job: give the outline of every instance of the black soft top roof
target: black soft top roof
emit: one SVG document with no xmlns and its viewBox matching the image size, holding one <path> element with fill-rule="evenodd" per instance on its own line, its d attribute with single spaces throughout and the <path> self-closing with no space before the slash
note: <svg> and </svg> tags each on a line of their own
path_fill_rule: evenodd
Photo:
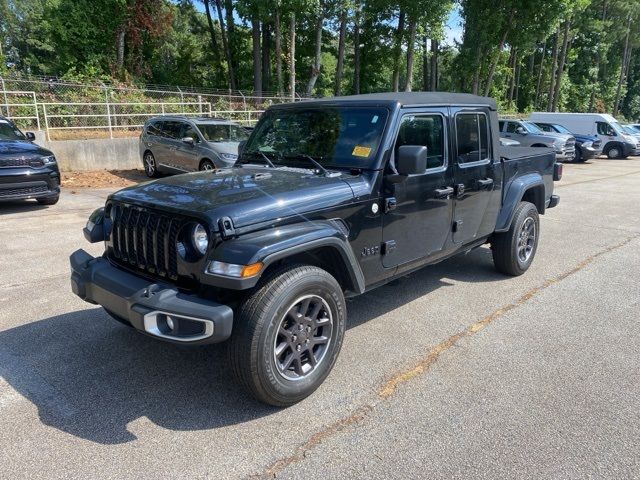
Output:
<svg viewBox="0 0 640 480">
<path fill-rule="evenodd" d="M 487 106 L 492 110 L 497 110 L 497 106 L 495 100 L 491 98 L 461 93 L 433 92 L 391 92 L 387 93 L 376 93 L 306 100 L 299 102 L 275 105 L 273 107 L 284 108 L 290 108 L 301 105 L 317 104 L 320 105 L 324 104 L 331 105 L 348 103 L 357 104 L 400 105 L 404 107 L 413 106 L 431 105 L 436 106 L 459 105 L 478 105 Z"/>
</svg>

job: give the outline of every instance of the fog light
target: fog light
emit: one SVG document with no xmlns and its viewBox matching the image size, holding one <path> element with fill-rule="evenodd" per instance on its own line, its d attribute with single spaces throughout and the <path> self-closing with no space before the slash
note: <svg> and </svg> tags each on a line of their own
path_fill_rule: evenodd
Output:
<svg viewBox="0 0 640 480">
<path fill-rule="evenodd" d="M 171 317 L 167 316 L 166 318 L 166 322 L 169 329 L 172 331 L 174 330 L 175 326 L 173 319 Z"/>
</svg>

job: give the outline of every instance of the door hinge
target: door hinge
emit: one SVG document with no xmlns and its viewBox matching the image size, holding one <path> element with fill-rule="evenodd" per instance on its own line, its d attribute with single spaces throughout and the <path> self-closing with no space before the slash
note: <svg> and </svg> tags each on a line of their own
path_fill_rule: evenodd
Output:
<svg viewBox="0 0 640 480">
<path fill-rule="evenodd" d="M 235 229 L 232 222 L 231 218 L 227 217 L 221 217 L 218 221 L 219 230 L 221 235 L 222 239 L 227 239 L 233 237 L 235 234 Z"/>
<path fill-rule="evenodd" d="M 396 249 L 396 241 L 394 240 L 391 240 L 383 242 L 382 247 L 382 254 L 384 255 L 389 254 Z"/>
</svg>

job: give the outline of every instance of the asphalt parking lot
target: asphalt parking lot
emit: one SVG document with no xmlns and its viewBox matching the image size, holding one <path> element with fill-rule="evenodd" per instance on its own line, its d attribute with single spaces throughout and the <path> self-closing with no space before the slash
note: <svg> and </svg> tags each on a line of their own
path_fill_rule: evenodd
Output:
<svg viewBox="0 0 640 480">
<path fill-rule="evenodd" d="M 640 158 L 625 160 L 599 160 L 565 167 L 565 178 L 556 186 L 562 203 L 542 218 L 542 240 L 532 267 L 523 277 L 507 278 L 495 272 L 488 248 L 446 261 L 348 302 L 349 329 L 336 368 L 315 395 L 284 411 L 257 404 L 235 385 L 225 365 L 223 346 L 188 349 L 164 344 L 138 334 L 110 319 L 101 309 L 81 301 L 70 292 L 68 255 L 78 247 L 99 255 L 102 246 L 85 243 L 81 230 L 89 213 L 102 204 L 109 190 L 83 189 L 64 192 L 59 204 L 52 207 L 15 203 L 0 207 L 0 478 L 114 478 L 118 477 L 281 478 L 640 478 Z"/>
</svg>

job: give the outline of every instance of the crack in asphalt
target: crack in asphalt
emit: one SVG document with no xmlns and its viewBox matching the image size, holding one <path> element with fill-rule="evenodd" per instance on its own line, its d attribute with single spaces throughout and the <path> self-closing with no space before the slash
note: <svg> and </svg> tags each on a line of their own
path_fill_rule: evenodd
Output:
<svg viewBox="0 0 640 480">
<path fill-rule="evenodd" d="M 439 358 L 442 354 L 458 344 L 464 339 L 475 335 L 496 320 L 522 305 L 542 291 L 576 273 L 585 268 L 598 258 L 617 249 L 624 247 L 634 240 L 640 238 L 640 234 L 628 237 L 623 241 L 599 251 L 580 262 L 572 268 L 544 282 L 540 285 L 529 290 L 513 302 L 499 308 L 483 318 L 473 323 L 431 348 L 425 357 L 421 359 L 411 367 L 396 373 L 381 385 L 377 390 L 378 401 L 370 402 L 359 407 L 349 415 L 334 422 L 312 435 L 307 441 L 295 448 L 293 454 L 279 459 L 271 463 L 262 472 L 247 477 L 253 479 L 276 478 L 279 473 L 289 466 L 305 459 L 308 451 L 316 447 L 326 439 L 335 435 L 353 425 L 361 424 L 369 418 L 379 404 L 392 397 L 400 386 L 425 373 Z"/>
</svg>

